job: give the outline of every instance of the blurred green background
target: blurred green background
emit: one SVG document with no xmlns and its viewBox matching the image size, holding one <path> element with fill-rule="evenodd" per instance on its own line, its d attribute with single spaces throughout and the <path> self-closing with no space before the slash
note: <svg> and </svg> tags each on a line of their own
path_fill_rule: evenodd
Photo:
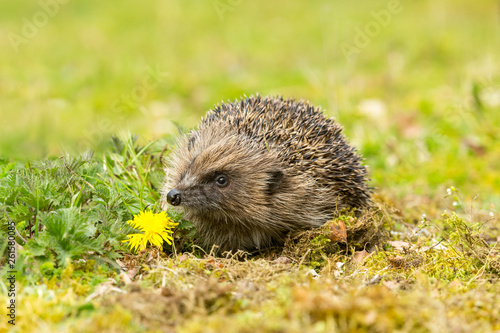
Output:
<svg viewBox="0 0 500 333">
<path fill-rule="evenodd" d="M 463 0 L 413 1 L 251 1 L 239 0 L 201 1 L 187 0 L 181 1 L 157 0 L 147 1 L 44 0 L 39 1 L 1 1 L 0 6 L 0 155 L 11 160 L 26 160 L 59 155 L 63 150 L 75 153 L 90 149 L 103 150 L 111 134 L 139 133 L 144 141 L 177 134 L 177 127 L 192 128 L 215 103 L 257 93 L 275 94 L 309 100 L 344 125 L 346 134 L 365 156 L 375 186 L 402 195 L 443 193 L 446 187 L 455 185 L 471 196 L 479 194 L 485 202 L 499 204 L 500 169 L 500 2 L 496 0 L 470 1 Z"/>
</svg>

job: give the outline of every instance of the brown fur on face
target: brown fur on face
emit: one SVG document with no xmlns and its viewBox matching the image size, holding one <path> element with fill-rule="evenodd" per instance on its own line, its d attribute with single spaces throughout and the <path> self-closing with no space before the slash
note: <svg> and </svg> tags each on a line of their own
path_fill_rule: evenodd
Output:
<svg viewBox="0 0 500 333">
<path fill-rule="evenodd" d="M 164 196 L 174 187 L 181 195 L 180 205 L 185 213 L 185 218 L 196 225 L 198 237 L 204 246 L 218 245 L 222 250 L 250 250 L 267 247 L 282 240 L 287 231 L 295 228 L 320 226 L 334 216 L 336 210 L 348 207 L 360 208 L 369 205 L 370 192 L 366 184 L 366 168 L 361 165 L 360 158 L 341 133 L 342 128 L 331 119 L 325 119 L 322 113 L 305 102 L 256 96 L 222 105 L 209 112 L 198 128 L 181 141 L 166 170 L 166 183 L 163 189 Z M 221 176 L 227 181 L 222 185 L 217 183 Z"/>
</svg>

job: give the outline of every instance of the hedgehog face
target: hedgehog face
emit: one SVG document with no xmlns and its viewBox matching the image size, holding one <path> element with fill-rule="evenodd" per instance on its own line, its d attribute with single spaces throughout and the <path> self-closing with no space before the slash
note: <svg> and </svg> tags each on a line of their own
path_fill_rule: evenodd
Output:
<svg viewBox="0 0 500 333">
<path fill-rule="evenodd" d="M 212 170 L 207 170 L 201 173 L 190 169 L 181 176 L 179 182 L 167 194 L 167 201 L 174 206 L 180 206 L 185 208 L 202 212 L 224 209 L 224 205 L 228 197 L 234 196 L 234 183 L 238 183 L 238 177 L 234 172 L 220 171 L 216 169 Z"/>
<path fill-rule="evenodd" d="M 284 170 L 277 162 L 277 158 L 267 151 L 257 147 L 237 137 L 229 137 L 218 140 L 208 145 L 199 146 L 191 141 L 192 146 L 184 150 L 174 159 L 169 178 L 167 192 L 167 201 L 174 206 L 181 206 L 189 217 L 199 220 L 203 220 L 204 216 L 212 220 L 237 222 L 238 221 L 248 221 L 253 214 L 260 216 L 264 210 L 269 209 L 272 195 L 278 191 L 284 179 Z"/>
</svg>

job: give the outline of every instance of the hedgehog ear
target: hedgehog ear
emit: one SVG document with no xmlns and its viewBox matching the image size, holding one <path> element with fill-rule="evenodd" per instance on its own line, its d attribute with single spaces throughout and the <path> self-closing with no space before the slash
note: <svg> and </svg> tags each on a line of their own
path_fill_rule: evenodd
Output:
<svg viewBox="0 0 500 333">
<path fill-rule="evenodd" d="M 284 178 L 284 174 L 283 171 L 278 169 L 279 170 L 274 170 L 268 173 L 269 174 L 268 185 L 268 193 L 271 195 L 275 194 L 279 188 L 282 183 Z"/>
</svg>

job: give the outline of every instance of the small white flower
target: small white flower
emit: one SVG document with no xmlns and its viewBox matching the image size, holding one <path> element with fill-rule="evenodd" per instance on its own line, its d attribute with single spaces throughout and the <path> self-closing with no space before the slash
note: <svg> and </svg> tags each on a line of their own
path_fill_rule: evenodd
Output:
<svg viewBox="0 0 500 333">
<path fill-rule="evenodd" d="M 422 214 L 422 216 L 421 216 L 424 221 L 426 218 L 426 214 L 424 214 L 426 213 Z"/>
<path fill-rule="evenodd" d="M 449 187 L 447 190 L 448 195 L 451 195 L 451 190 Z"/>
<path fill-rule="evenodd" d="M 305 274 L 307 275 L 311 275 L 313 279 L 314 278 L 317 278 L 321 276 L 313 269 L 312 269 L 310 270 Z"/>
<path fill-rule="evenodd" d="M 492 212 L 491 211 L 489 215 L 492 217 L 494 217 L 494 213 Z"/>
<path fill-rule="evenodd" d="M 458 202 L 454 201 L 453 204 L 453 206 L 458 206 Z"/>
</svg>

